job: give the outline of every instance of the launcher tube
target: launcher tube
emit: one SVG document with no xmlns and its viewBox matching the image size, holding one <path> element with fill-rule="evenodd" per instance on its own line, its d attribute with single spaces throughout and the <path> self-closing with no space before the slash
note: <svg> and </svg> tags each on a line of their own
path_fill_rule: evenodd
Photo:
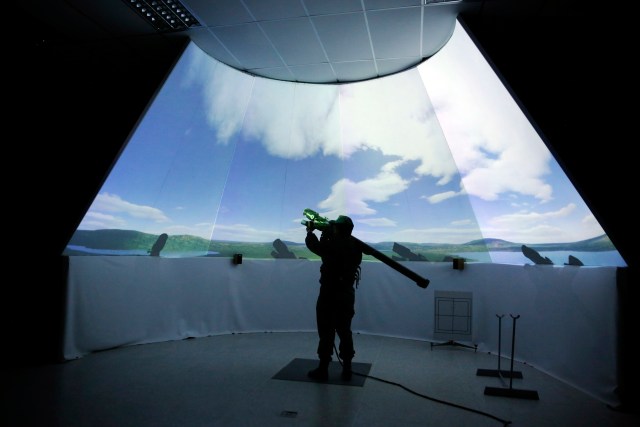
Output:
<svg viewBox="0 0 640 427">
<path fill-rule="evenodd" d="M 372 256 L 386 264 L 415 282 L 420 288 L 425 288 L 429 285 L 430 281 L 405 267 L 389 257 L 380 252 L 353 236 L 350 236 L 361 246 L 361 250 L 364 254 Z"/>
</svg>

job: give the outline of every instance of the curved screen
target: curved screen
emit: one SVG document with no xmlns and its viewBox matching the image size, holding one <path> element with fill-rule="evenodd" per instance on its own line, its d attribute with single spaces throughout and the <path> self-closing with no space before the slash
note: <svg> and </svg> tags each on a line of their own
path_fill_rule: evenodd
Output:
<svg viewBox="0 0 640 427">
<path fill-rule="evenodd" d="M 463 257 L 467 262 L 492 262 L 516 264 L 626 265 L 535 130 L 459 23 L 445 48 L 416 68 L 379 79 L 340 85 L 318 85 L 278 81 L 247 75 L 214 60 L 190 43 L 139 123 L 63 254 L 67 255 L 222 256 L 241 254 L 246 258 L 316 258 L 304 245 L 303 209 L 310 208 L 331 219 L 347 214 L 355 221 L 354 235 L 394 260 L 444 262 Z"/>
</svg>

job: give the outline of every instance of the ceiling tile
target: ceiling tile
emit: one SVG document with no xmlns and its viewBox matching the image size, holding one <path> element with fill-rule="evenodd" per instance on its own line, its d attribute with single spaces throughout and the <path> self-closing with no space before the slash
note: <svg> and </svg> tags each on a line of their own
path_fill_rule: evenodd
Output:
<svg viewBox="0 0 640 427">
<path fill-rule="evenodd" d="M 241 65 L 237 58 L 233 57 L 217 39 L 208 28 L 199 27 L 201 28 L 194 28 L 187 30 L 187 33 L 190 38 L 198 47 L 217 60 L 233 67 L 241 67 Z"/>
<path fill-rule="evenodd" d="M 247 70 L 248 73 L 256 75 L 260 77 L 268 78 L 277 80 L 290 81 L 294 79 L 294 75 L 290 72 L 288 68 L 284 67 L 275 67 L 273 68 L 269 68 L 253 69 Z"/>
<path fill-rule="evenodd" d="M 320 44 L 309 19 L 305 17 L 292 19 L 262 22 L 260 25 L 271 41 L 286 64 L 291 65 L 297 65 L 327 62 L 328 61 Z"/>
<path fill-rule="evenodd" d="M 353 12 L 358 11 L 362 11 L 362 6 L 360 0 L 304 0 L 304 2 L 310 15 L 317 15 L 332 14 Z"/>
<path fill-rule="evenodd" d="M 422 0 L 364 0 L 365 10 L 383 9 L 396 8 L 400 7 L 415 6 L 422 6 Z"/>
<path fill-rule="evenodd" d="M 301 3 L 300 0 L 271 0 L 267 1 L 263 0 L 244 0 L 244 2 L 255 19 L 259 21 L 282 19 L 306 16 L 306 12 Z"/>
<path fill-rule="evenodd" d="M 185 6 L 203 26 L 207 26 L 230 25 L 254 21 L 251 16 L 243 5 L 240 0 L 181 0 Z"/>
<path fill-rule="evenodd" d="M 330 61 L 368 60 L 373 59 L 373 55 L 364 17 L 364 13 L 354 13 L 313 17 L 312 19 L 325 50 Z"/>
<path fill-rule="evenodd" d="M 436 6 L 424 7 L 423 29 L 422 38 L 422 56 L 426 58 L 431 56 L 441 49 L 448 41 L 453 33 L 457 18 L 457 11 L 451 8 Z"/>
<path fill-rule="evenodd" d="M 450 39 L 460 7 L 456 4 L 438 3 L 432 6 L 422 6 L 421 0 L 187 0 L 196 18 L 201 20 L 207 32 L 187 31 L 204 51 L 226 64 L 257 75 L 269 72 L 271 77 L 280 80 L 303 81 L 308 77 L 313 82 L 355 81 L 362 70 L 367 69 L 373 74 L 361 76 L 363 80 L 395 73 L 411 67 L 436 53 Z M 329 74 L 321 79 L 318 70 L 325 70 Z M 334 63 L 342 63 L 333 69 Z"/>
<path fill-rule="evenodd" d="M 376 59 L 384 59 L 406 57 L 412 57 L 420 54 L 421 16 L 422 7 L 412 7 L 410 8 L 394 9 L 378 11 L 371 11 L 367 12 L 367 17 L 374 48 L 374 54 Z"/>
<path fill-rule="evenodd" d="M 325 63 L 326 64 L 319 64 L 296 66 L 290 67 L 291 72 L 296 76 L 295 80 L 303 82 L 318 83 L 336 83 L 336 78 L 329 64 Z"/>
<path fill-rule="evenodd" d="M 378 72 L 381 76 L 386 75 L 393 74 L 399 72 L 404 71 L 417 65 L 423 62 L 422 58 L 415 57 L 412 61 L 410 58 L 394 59 L 384 59 L 376 61 Z"/>
<path fill-rule="evenodd" d="M 347 82 L 352 82 L 361 80 L 365 80 L 377 75 L 377 73 L 374 61 L 370 60 L 368 61 L 363 61 L 345 62 L 333 63 L 333 68 L 336 74 L 338 81 L 342 83 Z"/>
<path fill-rule="evenodd" d="M 222 43 L 240 62 L 243 69 L 276 67 L 284 65 L 281 59 L 277 54 L 269 40 L 265 36 L 256 23 L 238 25 L 212 28 L 210 29 L 218 38 Z"/>
</svg>

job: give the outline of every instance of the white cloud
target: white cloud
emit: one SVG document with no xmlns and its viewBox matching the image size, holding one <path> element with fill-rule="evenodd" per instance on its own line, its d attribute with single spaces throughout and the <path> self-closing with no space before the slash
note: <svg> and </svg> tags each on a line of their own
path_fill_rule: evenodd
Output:
<svg viewBox="0 0 640 427">
<path fill-rule="evenodd" d="M 560 243 L 580 241 L 598 236 L 600 234 L 592 234 L 583 229 L 578 230 L 572 229 L 568 229 L 550 224 L 541 224 L 529 227 L 522 227 L 515 229 L 508 229 L 487 227 L 483 227 L 483 233 L 494 238 L 501 239 L 517 243 L 533 244 L 548 243 Z"/>
<path fill-rule="evenodd" d="M 425 82 L 429 83 L 426 87 L 434 105 L 455 162 L 461 174 L 465 190 L 471 195 L 479 197 L 484 200 L 497 200 L 502 193 L 514 192 L 531 196 L 546 202 L 552 198 L 552 187 L 544 179 L 550 173 L 549 162 L 553 159 L 548 149 L 504 86 L 459 24 L 451 39 L 442 51 L 418 68 Z"/>
<path fill-rule="evenodd" d="M 238 135 L 261 144 L 274 157 L 295 160 L 321 155 L 346 159 L 359 150 L 373 150 L 397 160 L 369 173 L 369 178 L 356 181 L 345 178 L 335 182 L 329 195 L 317 205 L 329 218 L 342 214 L 362 216 L 383 216 L 371 204 L 387 202 L 393 196 L 406 190 L 414 178 L 431 175 L 442 185 L 461 175 L 462 190 L 437 193 L 424 198 L 433 204 L 465 194 L 487 201 L 497 201 L 489 209 L 506 209 L 508 198 L 517 197 L 520 204 L 509 207 L 522 209 L 534 197 L 539 203 L 554 200 L 554 189 L 550 180 L 552 156 L 541 138 L 464 31 L 459 25 L 451 40 L 443 50 L 415 70 L 365 82 L 341 85 L 320 85 L 294 84 L 249 76 L 206 58 L 209 74 L 199 82 L 205 85 L 206 114 L 210 123 L 217 131 L 217 141 L 223 143 Z M 532 243 L 541 242 L 573 241 L 597 235 L 584 236 L 601 228 L 594 219 L 575 232 L 566 219 L 563 227 L 552 221 L 566 217 L 575 206 L 568 205 L 563 209 L 553 212 L 522 211 L 496 217 L 487 224 L 482 224 L 485 236 Z M 477 228 L 464 229 L 460 228 L 397 231 L 396 240 L 419 241 L 450 233 L 452 239 L 480 239 Z M 236 225 L 234 229 L 216 228 L 219 239 L 228 234 L 229 239 L 269 240 L 284 231 L 274 232 Z M 413 177 L 402 177 L 394 170 L 409 162 L 416 165 Z M 371 218 L 362 224 L 383 225 L 385 218 Z M 290 231 L 297 236 L 304 227 Z M 370 232 L 371 241 L 375 241 L 376 232 Z M 430 84 L 425 90 L 422 80 Z"/>
<path fill-rule="evenodd" d="M 361 219 L 357 220 L 357 223 L 361 223 L 367 225 L 371 227 L 394 227 L 398 224 L 394 221 L 388 218 L 384 218 L 369 218 Z"/>
<path fill-rule="evenodd" d="M 112 215 L 102 213 L 98 212 L 89 211 L 85 216 L 77 229 L 92 230 L 114 228 L 124 228 L 126 225 L 126 221 L 122 218 Z"/>
<path fill-rule="evenodd" d="M 217 224 L 214 228 L 212 236 L 212 239 L 217 240 L 243 241 L 260 242 L 265 242 L 272 241 L 278 238 L 282 238 L 282 232 L 279 230 L 268 230 L 256 228 L 247 224 L 235 224 L 227 225 Z M 300 226 L 301 231 L 305 231 L 304 227 Z"/>
<path fill-rule="evenodd" d="M 216 130 L 218 142 L 226 142 L 235 134 L 242 133 L 245 138 L 260 142 L 271 155 L 288 159 L 301 159 L 319 154 L 347 158 L 357 150 L 374 149 L 384 155 L 399 158 L 401 162 L 418 161 L 414 172 L 417 176 L 432 175 L 443 185 L 458 173 L 425 90 L 417 89 L 422 87 L 420 76 L 415 70 L 371 81 L 342 85 L 324 85 L 296 84 L 248 76 L 236 72 L 221 64 L 217 66 L 194 60 L 193 68 L 202 67 L 207 71 L 199 82 L 205 86 L 205 107 L 209 121 Z M 374 213 L 367 205 L 367 201 L 385 200 L 398 192 L 406 190 L 408 184 L 397 176 L 392 177 L 381 171 L 376 177 L 355 184 L 347 180 L 334 184 L 334 193 L 357 190 L 349 196 L 358 195 L 345 208 L 343 194 L 333 194 L 322 203 L 329 209 L 342 210 L 346 208 L 353 213 L 370 214 Z M 391 184 L 383 190 L 379 184 Z"/>
<path fill-rule="evenodd" d="M 604 231 L 591 215 L 586 217 L 580 227 L 568 226 L 574 222 L 571 216 L 576 212 L 577 206 L 572 203 L 554 211 L 544 212 L 527 211 L 511 214 L 498 216 L 491 219 L 487 225 L 483 226 L 483 231 L 485 235 L 514 242 L 529 243 L 557 243 L 581 241 L 602 235 Z"/>
<path fill-rule="evenodd" d="M 161 210 L 150 206 L 139 205 L 123 200 L 117 195 L 106 193 L 100 193 L 96 198 L 88 211 L 95 215 L 98 214 L 108 212 L 125 214 L 134 218 L 149 220 L 156 222 L 166 222 L 170 220 Z"/>
<path fill-rule="evenodd" d="M 466 195 L 466 192 L 462 190 L 457 192 L 451 191 L 444 192 L 435 194 L 430 196 L 422 196 L 421 199 L 425 199 L 432 204 L 436 204 L 449 199 L 463 195 Z"/>
<path fill-rule="evenodd" d="M 451 225 L 457 226 L 461 226 L 476 225 L 476 223 L 474 220 L 466 219 L 461 219 L 463 220 L 459 220 L 451 221 Z"/>
<path fill-rule="evenodd" d="M 382 167 L 380 172 L 373 178 L 367 179 L 357 182 L 346 179 L 341 179 L 332 186 L 331 193 L 328 197 L 319 203 L 319 207 L 326 211 L 328 217 L 334 217 L 340 214 L 357 215 L 371 215 L 377 212 L 369 206 L 367 202 L 375 202 L 379 203 L 387 201 L 390 197 L 405 190 L 409 186 L 410 182 L 404 179 L 394 170 L 400 163 L 398 162 L 393 162 Z"/>
<path fill-rule="evenodd" d="M 246 107 L 250 99 L 255 78 L 251 76 L 241 73 L 234 69 L 216 61 L 199 51 L 192 54 L 189 66 L 188 80 L 184 84 L 196 83 L 203 86 L 203 99 L 205 104 L 204 108 L 208 122 L 216 131 L 216 143 L 226 144 L 235 135 L 239 132 L 243 125 Z"/>
<path fill-rule="evenodd" d="M 216 138 L 218 143 L 227 143 L 233 136 L 241 134 L 246 138 L 258 140 L 271 155 L 289 159 L 300 159 L 322 152 L 328 155 L 340 155 L 339 122 L 337 107 L 337 88 L 333 86 L 302 84 L 295 84 L 246 75 L 221 64 L 214 66 L 215 62 L 209 58 L 209 65 L 202 61 L 194 61 L 192 65 L 194 69 L 201 66 L 205 71 L 199 79 L 204 88 L 205 109 L 207 118 L 212 127 L 217 130 Z"/>
<path fill-rule="evenodd" d="M 498 216 L 491 219 L 491 224 L 502 228 L 512 229 L 526 228 L 532 225 L 569 216 L 576 208 L 575 204 L 571 203 L 555 211 L 545 212 L 541 212 L 525 211 L 517 213 Z"/>
<path fill-rule="evenodd" d="M 414 172 L 419 176 L 429 175 L 439 178 L 441 184 L 446 183 L 458 172 L 419 75 L 416 71 L 408 71 L 391 76 L 341 87 L 340 106 L 343 145 L 347 154 L 366 148 L 378 150 L 384 155 L 396 156 L 404 161 L 417 160 L 418 164 Z"/>
<path fill-rule="evenodd" d="M 400 229 L 390 233 L 386 230 L 378 232 L 374 231 L 364 231 L 358 230 L 356 234 L 358 238 L 366 242 L 374 243 L 384 241 L 407 242 L 443 243 L 456 244 L 460 244 L 483 238 L 480 230 L 476 227 L 468 227 L 457 226 L 453 227 L 414 228 Z"/>
</svg>

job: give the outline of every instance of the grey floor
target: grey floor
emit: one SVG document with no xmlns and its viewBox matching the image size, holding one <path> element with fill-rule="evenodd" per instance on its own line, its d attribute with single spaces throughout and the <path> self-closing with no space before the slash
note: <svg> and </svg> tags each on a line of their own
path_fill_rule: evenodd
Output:
<svg viewBox="0 0 640 427">
<path fill-rule="evenodd" d="M 497 356 L 454 346 L 433 347 L 427 342 L 358 334 L 354 336 L 357 354 L 355 361 L 372 364 L 369 376 L 362 387 L 273 379 L 274 375 L 296 358 L 315 359 L 316 334 L 296 333 L 237 334 L 125 347 L 91 354 L 80 359 L 60 364 L 10 370 L 4 375 L 1 426 L 133 426 L 137 427 L 190 426 L 360 426 L 364 427 L 461 426 L 567 427 L 580 426 L 639 426 L 636 416 L 611 410 L 605 404 L 526 364 L 514 363 L 514 371 L 522 372 L 522 380 L 477 376 L 477 369 L 495 370 L 497 366 Z M 537 394 L 538 398 L 486 395 L 487 386 L 491 390 L 525 391 L 524 395 Z M 504 358 L 500 368 L 510 370 L 510 362 Z"/>
</svg>

